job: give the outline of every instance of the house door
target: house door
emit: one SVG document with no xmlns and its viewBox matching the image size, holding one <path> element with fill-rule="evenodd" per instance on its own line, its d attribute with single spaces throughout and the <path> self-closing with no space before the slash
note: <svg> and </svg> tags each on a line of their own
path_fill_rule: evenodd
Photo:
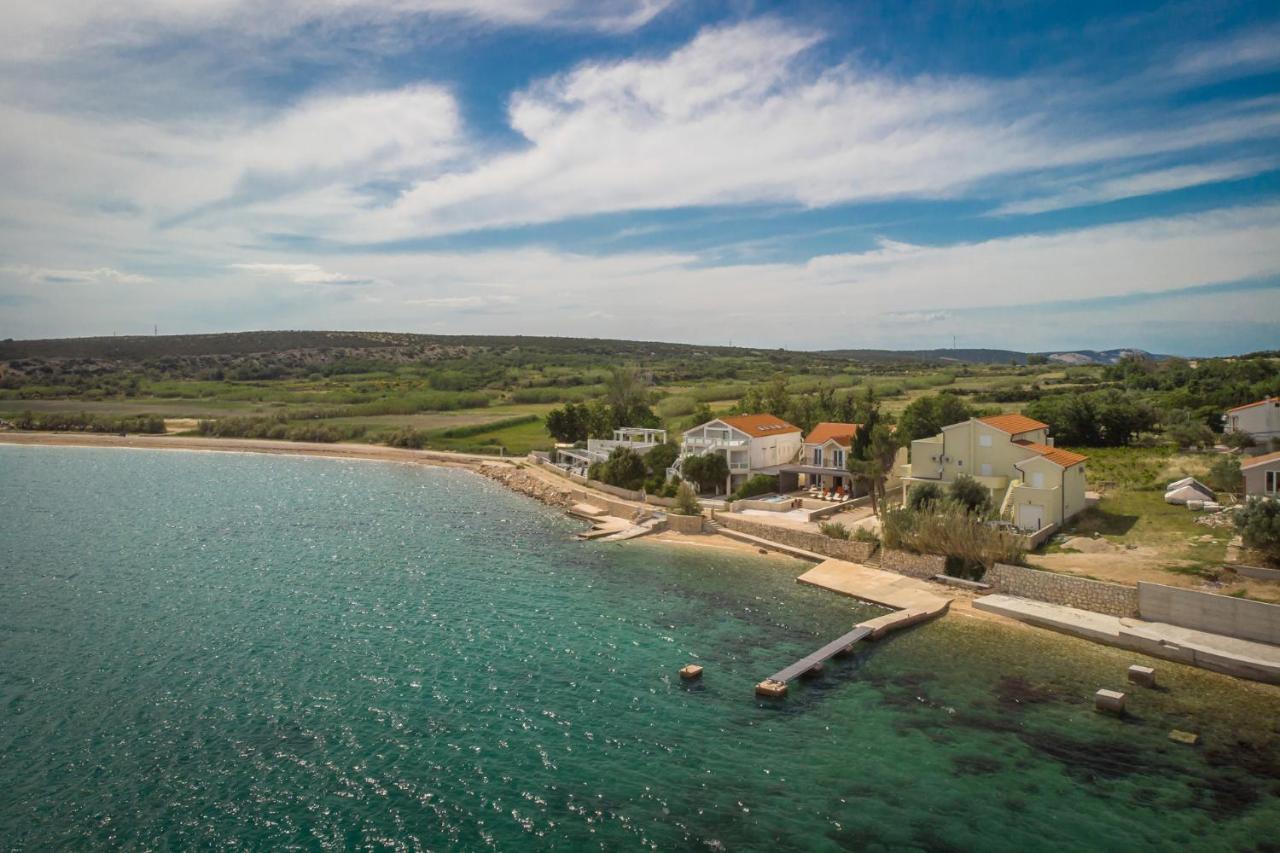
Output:
<svg viewBox="0 0 1280 853">
<path fill-rule="evenodd" d="M 1020 529 L 1032 531 L 1040 530 L 1044 525 L 1044 507 L 1037 505 L 1027 505 L 1018 505 L 1018 514 L 1017 525 Z"/>
</svg>

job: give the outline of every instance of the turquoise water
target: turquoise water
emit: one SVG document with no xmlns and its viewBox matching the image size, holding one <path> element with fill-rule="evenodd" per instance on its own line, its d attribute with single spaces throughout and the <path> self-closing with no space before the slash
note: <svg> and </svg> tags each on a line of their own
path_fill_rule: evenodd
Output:
<svg viewBox="0 0 1280 853">
<path fill-rule="evenodd" d="M 1092 713 L 1088 697 L 1097 686 L 1121 686 L 1130 655 L 1038 632 L 1011 631 L 954 615 L 869 648 L 778 703 L 754 698 L 753 683 L 877 611 L 793 582 L 804 564 L 705 548 L 573 542 L 574 522 L 467 472 L 332 460 L 239 455 L 0 446 L 0 836 L 6 849 L 173 848 L 634 849 L 1272 850 L 1280 835 L 1277 691 L 1158 663 L 1167 691 L 1135 693 L 1133 718 L 1122 722 Z M 1206 743 L 1195 750 L 1166 741 L 1171 727 L 1202 730 Z M 708 668 L 702 684 L 684 685 L 675 670 L 693 660 Z"/>
</svg>

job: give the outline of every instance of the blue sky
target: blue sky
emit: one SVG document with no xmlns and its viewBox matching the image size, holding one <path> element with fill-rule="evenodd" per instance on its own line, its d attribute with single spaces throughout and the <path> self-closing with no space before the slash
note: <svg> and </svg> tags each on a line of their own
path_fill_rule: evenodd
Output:
<svg viewBox="0 0 1280 853">
<path fill-rule="evenodd" d="M 966 346 L 1040 350 L 1131 346 L 1183 354 L 1219 354 L 1280 347 L 1280 15 L 1275 3 L 1035 3 L 681 2 L 677 0 L 164 0 L 67 0 L 6 10 L 0 54 L 0 337 L 310 328 L 614 337 L 803 348 Z"/>
</svg>

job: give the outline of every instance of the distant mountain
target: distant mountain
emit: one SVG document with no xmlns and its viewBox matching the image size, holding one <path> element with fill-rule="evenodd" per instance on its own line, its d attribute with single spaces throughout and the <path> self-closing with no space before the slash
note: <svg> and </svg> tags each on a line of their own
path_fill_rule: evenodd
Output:
<svg viewBox="0 0 1280 853">
<path fill-rule="evenodd" d="M 1089 350 L 1082 350 L 1046 353 L 1042 353 L 1052 362 L 1070 365 L 1097 364 L 1114 364 L 1127 357 L 1137 356 L 1155 360 L 1162 360 L 1171 357 L 1169 356 L 1150 353 L 1140 349 L 1128 348 L 1120 348 L 1101 351 Z"/>
<path fill-rule="evenodd" d="M 1026 364 L 1027 352 L 998 349 L 939 349 L 917 350 L 847 349 L 807 352 L 643 341 L 582 338 L 525 336 L 432 335 L 401 333 L 321 331 L 266 331 L 258 332 L 163 336 L 134 336 L 0 341 L 0 360 L 28 358 L 134 360 L 174 357 L 230 356 L 288 352 L 363 352 L 393 361 L 462 356 L 479 349 L 500 350 L 525 349 L 589 355 L 623 355 L 635 358 L 666 356 L 696 357 L 749 355 L 786 358 L 788 353 L 867 363 L 917 362 L 926 363 Z M 1136 349 L 1114 349 L 1105 351 L 1083 350 L 1038 353 L 1054 364 L 1112 364 L 1131 353 L 1158 359 L 1166 358 Z"/>
</svg>

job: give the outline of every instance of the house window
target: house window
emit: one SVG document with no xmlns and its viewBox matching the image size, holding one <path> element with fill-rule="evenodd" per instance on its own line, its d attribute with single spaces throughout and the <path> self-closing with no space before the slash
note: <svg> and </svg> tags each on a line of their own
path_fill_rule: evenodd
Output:
<svg viewBox="0 0 1280 853">
<path fill-rule="evenodd" d="M 1265 491 L 1269 494 L 1274 494 L 1280 491 L 1280 471 L 1266 471 Z"/>
<path fill-rule="evenodd" d="M 844 449 L 835 449 L 833 452 L 833 467 L 840 468 L 844 467 Z"/>
<path fill-rule="evenodd" d="M 992 447 L 992 436 L 983 434 L 979 436 L 979 445 L 983 447 Z"/>
<path fill-rule="evenodd" d="M 981 476 L 992 476 L 992 468 L 991 464 L 987 463 L 983 463 L 980 468 Z"/>
<path fill-rule="evenodd" d="M 823 453 L 822 448 L 818 447 L 813 449 L 813 465 L 818 466 L 822 466 L 823 462 Z"/>
<path fill-rule="evenodd" d="M 1033 487 L 1039 489 L 1044 488 L 1044 474 L 1041 472 L 1037 472 L 1032 475 L 1032 483 Z"/>
</svg>

